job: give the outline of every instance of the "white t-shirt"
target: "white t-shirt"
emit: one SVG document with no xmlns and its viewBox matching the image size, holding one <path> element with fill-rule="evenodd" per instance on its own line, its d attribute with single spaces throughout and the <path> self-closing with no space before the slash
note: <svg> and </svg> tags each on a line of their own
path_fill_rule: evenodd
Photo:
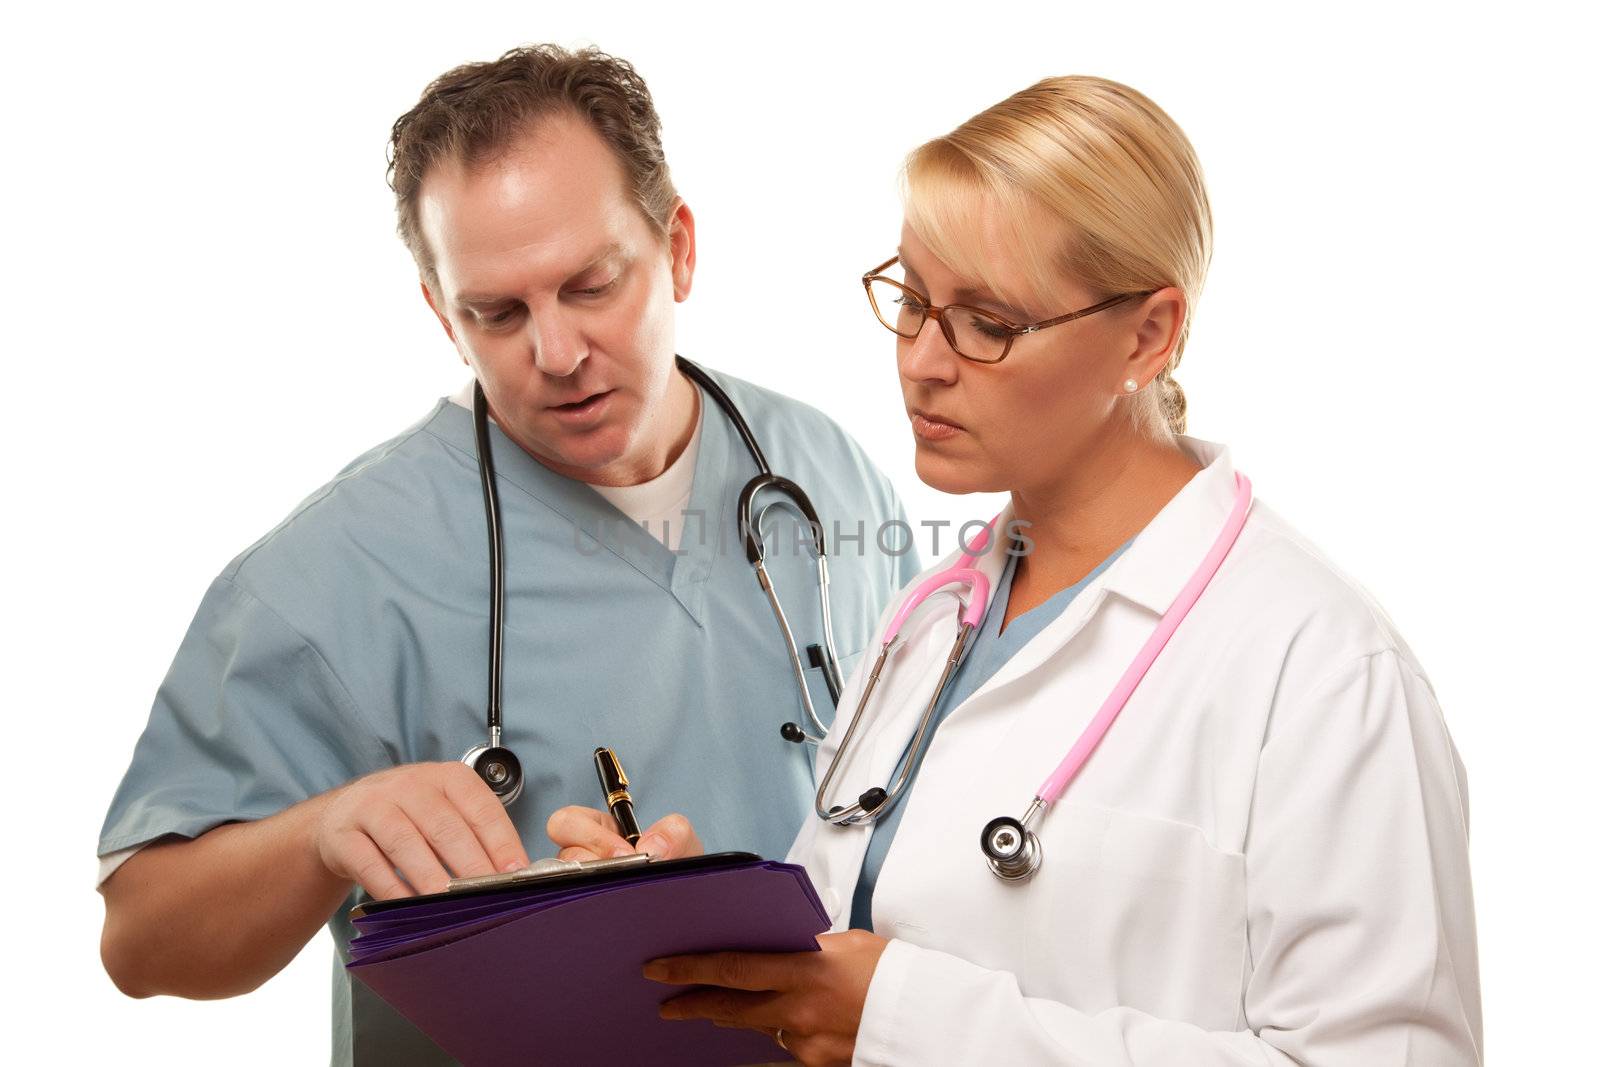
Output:
<svg viewBox="0 0 1600 1067">
<path fill-rule="evenodd" d="M 692 493 L 695 466 L 704 419 L 702 406 L 691 440 L 680 456 L 655 479 L 632 486 L 590 486 L 632 522 L 639 525 L 673 551 L 679 546 L 684 525 L 683 514 Z M 108 877 L 143 846 L 137 845 L 100 857 L 97 885 L 103 884 Z M 463 388 L 450 397 L 450 401 L 471 410 L 474 382 L 470 379 Z"/>
<path fill-rule="evenodd" d="M 630 486 L 590 485 L 594 490 L 633 522 L 641 526 L 674 552 L 680 543 L 684 523 L 682 516 L 692 492 L 694 472 L 704 418 L 701 410 L 689 444 L 675 461 L 653 480 Z M 449 400 L 471 410 L 474 381 L 470 380 Z"/>
</svg>

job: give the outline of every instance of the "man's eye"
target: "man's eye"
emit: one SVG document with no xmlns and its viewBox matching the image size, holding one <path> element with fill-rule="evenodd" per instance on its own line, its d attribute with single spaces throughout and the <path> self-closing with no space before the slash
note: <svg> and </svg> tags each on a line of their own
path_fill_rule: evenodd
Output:
<svg viewBox="0 0 1600 1067">
<path fill-rule="evenodd" d="M 600 285 L 570 290 L 574 294 L 588 297 L 599 296 L 609 291 L 615 286 L 617 279 L 614 278 Z"/>
<path fill-rule="evenodd" d="M 516 308 L 507 308 L 483 317 L 482 320 L 486 325 L 493 326 L 497 326 L 504 325 L 512 320 L 516 314 Z"/>
</svg>

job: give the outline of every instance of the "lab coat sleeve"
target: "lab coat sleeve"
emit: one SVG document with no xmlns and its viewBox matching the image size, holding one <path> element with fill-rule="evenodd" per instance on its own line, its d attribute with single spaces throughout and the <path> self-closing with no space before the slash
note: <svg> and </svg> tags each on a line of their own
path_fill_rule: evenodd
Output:
<svg viewBox="0 0 1600 1067">
<path fill-rule="evenodd" d="M 127 771 L 110 805 L 97 850 L 102 856 L 170 834 L 193 837 L 225 822 L 257 820 L 391 762 L 342 684 L 317 650 L 266 603 L 225 576 L 209 588 L 161 686 Z"/>
<path fill-rule="evenodd" d="M 1383 650 L 1337 669 L 1304 697 L 1275 707 L 1261 751 L 1246 847 L 1249 955 L 1237 1029 L 1219 1033 L 1114 1004 L 1087 1010 L 1025 995 L 1013 974 L 983 968 L 949 954 L 893 940 L 882 956 L 869 991 L 856 1044 L 856 1064 L 1047 1063 L 1078 1067 L 1252 1065 L 1319 1067 L 1480 1064 L 1482 1030 L 1472 903 L 1468 871 L 1464 778 L 1428 683 L 1393 650 Z"/>
</svg>

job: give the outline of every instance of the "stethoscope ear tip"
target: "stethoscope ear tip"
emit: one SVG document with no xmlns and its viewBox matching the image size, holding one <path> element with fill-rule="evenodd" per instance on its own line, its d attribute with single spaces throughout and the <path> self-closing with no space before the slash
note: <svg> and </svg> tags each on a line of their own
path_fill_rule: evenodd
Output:
<svg viewBox="0 0 1600 1067">
<path fill-rule="evenodd" d="M 821 739 L 807 734 L 796 722 L 784 722 L 780 728 L 780 735 L 786 741 L 797 744 L 807 744 L 820 745 Z"/>
</svg>

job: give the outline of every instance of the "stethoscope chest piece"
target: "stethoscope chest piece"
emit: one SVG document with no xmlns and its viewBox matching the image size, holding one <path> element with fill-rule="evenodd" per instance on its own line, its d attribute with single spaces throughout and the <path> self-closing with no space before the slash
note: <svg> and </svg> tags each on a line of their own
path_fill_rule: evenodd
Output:
<svg viewBox="0 0 1600 1067">
<path fill-rule="evenodd" d="M 505 805 L 509 805 L 519 797 L 523 789 L 524 779 L 520 761 L 509 748 L 498 745 L 478 745 L 468 750 L 462 759 L 485 783 Z"/>
<path fill-rule="evenodd" d="M 1042 846 L 1035 832 L 1026 828 L 1022 821 L 1009 816 L 1001 816 L 991 820 L 984 828 L 981 837 L 981 847 L 987 863 L 992 872 L 1004 881 L 1027 881 L 1042 866 Z"/>
</svg>

